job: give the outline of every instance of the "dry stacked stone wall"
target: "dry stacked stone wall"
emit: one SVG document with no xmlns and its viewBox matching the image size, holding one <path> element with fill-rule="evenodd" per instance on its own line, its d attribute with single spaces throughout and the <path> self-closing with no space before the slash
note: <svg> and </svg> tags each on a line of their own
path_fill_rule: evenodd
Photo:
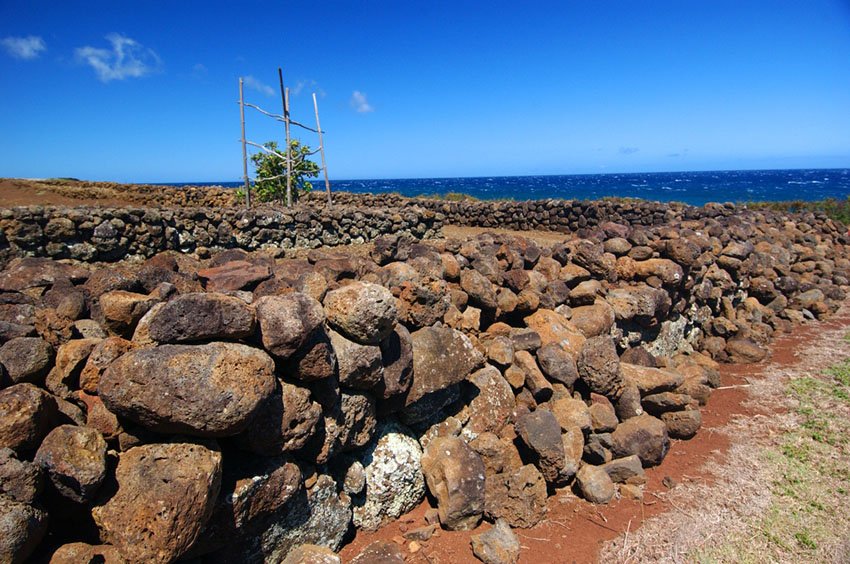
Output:
<svg viewBox="0 0 850 564">
<path fill-rule="evenodd" d="M 410 538 L 426 546 L 435 529 L 469 530 L 484 520 L 496 522 L 498 534 L 474 536 L 473 547 L 480 556 L 497 549 L 514 556 L 521 547 L 511 529 L 531 527 L 546 518 L 548 497 L 555 487 L 570 487 L 591 503 L 607 503 L 615 496 L 641 496 L 645 468 L 662 463 L 672 443 L 699 434 L 702 409 L 720 383 L 718 361 L 763 361 L 771 339 L 801 322 L 830 315 L 845 298 L 850 280 L 850 255 L 844 226 L 812 214 L 794 217 L 751 212 L 681 220 L 656 227 L 606 221 L 545 247 L 521 237 L 487 234 L 465 240 L 420 241 L 402 234 L 378 238 L 369 256 L 349 256 L 316 249 L 300 260 L 230 249 L 203 260 L 169 250 L 143 261 L 95 267 L 32 257 L 13 259 L 0 274 L 0 523 L 0 561 L 20 562 L 30 557 L 54 562 L 305 561 L 339 562 L 333 554 L 356 529 L 373 530 L 416 507 L 430 493 L 436 505 L 436 522 L 411 523 Z M 92 231 L 167 222 L 163 212 L 104 211 L 75 211 Z M 49 210 L 9 211 L 4 222 L 29 212 L 45 238 L 57 219 Z M 361 561 L 400 561 L 400 546 L 390 543 L 370 547 Z"/>
<path fill-rule="evenodd" d="M 329 210 L 303 206 L 291 210 L 260 207 L 252 210 L 199 207 L 147 208 L 119 208 L 30 206 L 0 209 L 0 249 L 8 256 L 34 256 L 83 261 L 117 261 L 132 256 L 146 258 L 166 250 L 204 253 L 209 249 L 239 248 L 249 250 L 273 247 L 286 249 L 296 247 L 309 248 L 367 242 L 385 234 L 402 234 L 417 238 L 430 238 L 439 232 L 443 220 L 439 214 L 420 207 L 373 209 L 348 206 L 335 206 Z"/>
</svg>

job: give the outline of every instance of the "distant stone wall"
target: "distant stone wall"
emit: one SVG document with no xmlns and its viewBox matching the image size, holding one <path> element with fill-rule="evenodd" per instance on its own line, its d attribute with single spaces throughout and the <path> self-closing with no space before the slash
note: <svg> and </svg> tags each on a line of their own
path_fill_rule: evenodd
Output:
<svg viewBox="0 0 850 564">
<path fill-rule="evenodd" d="M 305 206 L 290 210 L 265 208 L 229 210 L 206 208 L 119 208 L 30 206 L 0 210 L 0 248 L 6 256 L 40 256 L 58 259 L 67 258 L 88 262 L 120 260 L 129 256 L 149 257 L 166 249 L 193 253 L 204 247 L 211 249 L 238 248 L 252 250 L 266 247 L 305 248 L 367 242 L 385 234 L 408 234 L 416 238 L 433 238 L 442 227 L 442 215 L 414 205 L 403 209 L 376 210 L 337 205 L 329 211 Z"/>
<path fill-rule="evenodd" d="M 394 207 L 419 206 L 445 215 L 445 224 L 492 228 L 572 232 L 608 221 L 633 225 L 654 226 L 666 224 L 679 219 L 691 219 L 710 218 L 733 215 L 743 209 L 732 204 L 709 204 L 701 207 L 689 206 L 682 204 L 635 200 L 561 200 L 557 199 L 518 201 L 489 200 L 456 202 L 425 198 L 408 198 L 395 194 L 368 194 L 334 193 L 334 201 L 341 204 L 355 204 L 376 209 Z M 323 201 L 324 194 L 311 194 L 307 201 L 318 204 Z"/>
</svg>

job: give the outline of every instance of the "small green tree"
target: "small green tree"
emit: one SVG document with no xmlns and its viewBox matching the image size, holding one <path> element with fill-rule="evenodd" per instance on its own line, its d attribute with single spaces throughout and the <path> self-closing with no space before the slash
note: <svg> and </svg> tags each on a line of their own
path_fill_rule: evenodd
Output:
<svg viewBox="0 0 850 564">
<path fill-rule="evenodd" d="M 253 191 L 259 201 L 264 202 L 275 200 L 285 200 L 286 194 L 286 159 L 278 155 L 285 156 L 285 151 L 278 148 L 277 142 L 271 141 L 263 145 L 274 153 L 262 151 L 252 155 L 251 159 L 255 166 L 257 179 Z M 303 145 L 297 140 L 291 140 L 290 144 L 291 154 L 291 182 L 293 202 L 297 201 L 299 194 L 312 191 L 312 185 L 308 179 L 317 177 L 320 170 L 318 165 L 307 158 L 312 151 L 309 146 Z"/>
</svg>

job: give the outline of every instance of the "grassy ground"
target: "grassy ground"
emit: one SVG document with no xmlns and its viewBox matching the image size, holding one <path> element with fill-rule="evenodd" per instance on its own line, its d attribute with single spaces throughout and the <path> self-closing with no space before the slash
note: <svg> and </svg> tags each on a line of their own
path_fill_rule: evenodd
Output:
<svg viewBox="0 0 850 564">
<path fill-rule="evenodd" d="M 726 562 L 843 562 L 850 556 L 847 533 L 850 529 L 850 402 L 850 360 L 846 359 L 819 373 L 800 377 L 788 382 L 786 391 L 799 425 L 784 432 L 775 446 L 762 449 L 760 456 L 771 478 L 769 486 L 771 501 L 763 515 L 751 521 L 745 529 L 718 545 L 693 551 L 690 557 L 701 563 Z"/>
</svg>

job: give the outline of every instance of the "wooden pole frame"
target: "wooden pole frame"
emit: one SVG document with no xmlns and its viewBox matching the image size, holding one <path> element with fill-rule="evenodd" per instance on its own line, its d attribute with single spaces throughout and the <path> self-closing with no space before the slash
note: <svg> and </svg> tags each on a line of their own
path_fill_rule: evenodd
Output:
<svg viewBox="0 0 850 564">
<path fill-rule="evenodd" d="M 250 184 L 248 176 L 247 155 L 247 148 L 245 128 L 244 100 L 243 87 L 243 80 L 240 76 L 239 83 L 239 94 L 241 126 L 242 159 L 243 163 L 243 177 L 245 189 L 246 207 L 250 209 L 251 205 L 251 195 Z"/>
<path fill-rule="evenodd" d="M 321 157 L 322 167 L 324 173 L 324 177 L 327 196 L 327 203 L 329 207 L 332 205 L 332 198 L 326 163 L 323 141 L 323 136 L 319 116 L 316 93 L 315 95 L 315 91 L 312 95 L 315 113 L 319 143 L 319 149 Z"/>
<path fill-rule="evenodd" d="M 292 164 L 291 147 L 290 124 L 289 99 L 289 89 L 284 87 L 282 70 L 279 66 L 278 70 L 279 78 L 279 84 L 281 93 L 283 108 L 283 115 L 285 127 L 286 153 L 286 203 L 287 207 L 292 207 L 292 189 L 291 180 Z"/>
</svg>

